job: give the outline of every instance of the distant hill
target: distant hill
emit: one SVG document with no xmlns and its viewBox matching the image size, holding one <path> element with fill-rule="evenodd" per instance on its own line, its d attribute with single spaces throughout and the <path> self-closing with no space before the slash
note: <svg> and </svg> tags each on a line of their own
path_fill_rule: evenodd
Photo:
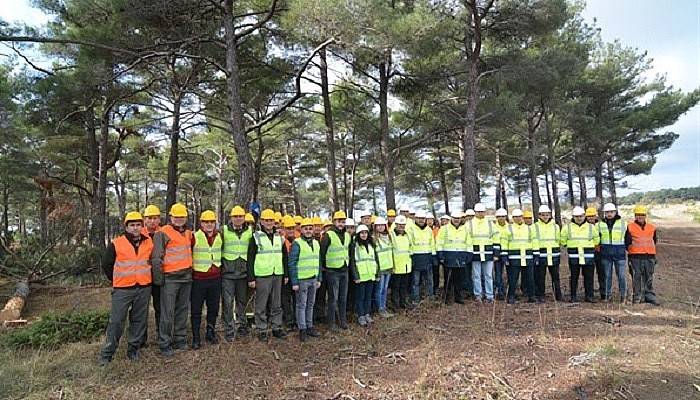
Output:
<svg viewBox="0 0 700 400">
<path fill-rule="evenodd" d="M 621 204 L 652 203 L 667 203 L 682 202 L 690 200 L 700 201 L 700 186 L 695 187 L 674 189 L 665 189 L 640 193 L 636 193 L 625 196 L 619 199 Z"/>
</svg>

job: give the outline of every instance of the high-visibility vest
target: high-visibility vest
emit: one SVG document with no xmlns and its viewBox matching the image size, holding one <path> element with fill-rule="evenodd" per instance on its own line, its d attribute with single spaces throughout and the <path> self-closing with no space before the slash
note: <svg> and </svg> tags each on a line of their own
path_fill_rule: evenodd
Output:
<svg viewBox="0 0 700 400">
<path fill-rule="evenodd" d="M 539 250 L 539 259 L 547 259 L 547 265 L 549 266 L 554 265 L 554 259 L 560 257 L 560 227 L 551 219 L 547 224 L 539 220 L 534 225 L 535 231 L 536 245 Z"/>
<path fill-rule="evenodd" d="M 298 238 L 293 241 L 299 246 L 299 257 L 297 263 L 297 279 L 300 280 L 315 278 L 318 274 L 319 268 L 319 262 L 320 244 L 314 239 L 312 239 L 312 245 L 302 238 Z"/>
<path fill-rule="evenodd" d="M 611 230 L 605 220 L 598 223 L 598 228 L 600 235 L 600 245 L 624 245 L 625 226 L 621 219 L 617 219 L 614 223 Z"/>
<path fill-rule="evenodd" d="M 210 247 L 206 234 L 201 229 L 196 231 L 194 235 L 195 243 L 193 247 L 193 270 L 199 272 L 208 272 L 212 265 L 220 268 L 222 253 L 222 242 L 221 235 L 217 233 L 211 246 Z"/>
<path fill-rule="evenodd" d="M 253 233 L 251 228 L 246 228 L 241 232 L 240 236 L 234 231 L 229 229 L 228 225 L 223 226 L 223 247 L 222 254 L 223 258 L 229 261 L 240 259 L 247 261 L 247 250 Z"/>
<path fill-rule="evenodd" d="M 451 223 L 441 227 L 436 243 L 437 250 L 445 252 L 471 252 L 471 247 L 465 224 L 458 227 L 456 227 Z"/>
<path fill-rule="evenodd" d="M 509 233 L 509 226 L 510 224 L 506 222 L 503 226 L 497 223 L 495 225 L 499 233 L 499 241 L 498 245 L 500 248 L 500 255 L 505 257 L 508 253 L 507 252 L 507 241 Z"/>
<path fill-rule="evenodd" d="M 257 277 L 265 277 L 273 275 L 283 275 L 284 271 L 283 262 L 283 252 L 282 254 L 283 239 L 277 234 L 273 234 L 273 241 L 271 241 L 266 233 L 262 231 L 258 231 L 253 234 L 253 238 L 257 246 L 257 251 L 254 264 L 254 275 Z"/>
<path fill-rule="evenodd" d="M 412 269 L 411 248 L 410 239 L 408 234 L 404 232 L 403 234 L 393 234 L 393 253 L 394 265 L 393 274 L 406 274 L 411 273 Z"/>
<path fill-rule="evenodd" d="M 524 223 L 520 224 L 515 223 L 508 226 L 508 234 L 507 245 L 509 261 L 518 262 L 521 267 L 527 266 L 527 260 L 533 260 L 534 243 L 533 243 L 534 235 L 532 231 L 531 226 Z"/>
<path fill-rule="evenodd" d="M 567 252 L 570 262 L 573 259 L 577 260 L 578 264 L 592 264 L 595 256 L 595 248 L 599 242 L 599 234 L 596 226 L 587 222 L 579 225 L 572 222 L 562 229 L 561 234 L 561 244 L 567 247 Z"/>
<path fill-rule="evenodd" d="M 350 235 L 346 232 L 344 232 L 344 239 L 342 244 L 339 237 L 335 231 L 330 230 L 326 233 L 329 239 L 329 245 L 325 256 L 326 258 L 326 268 L 336 269 L 341 268 L 349 262 L 349 253 Z"/>
<path fill-rule="evenodd" d="M 390 270 L 394 268 L 393 251 L 393 246 L 390 235 L 377 234 L 375 237 L 375 243 L 376 247 L 375 249 L 379 263 L 380 271 L 386 271 Z"/>
<path fill-rule="evenodd" d="M 656 246 L 653 240 L 656 228 L 652 223 L 645 223 L 644 228 L 635 222 L 630 222 L 627 227 L 627 231 L 629 232 L 632 239 L 630 246 L 628 246 L 627 250 L 630 255 L 656 255 Z"/>
<path fill-rule="evenodd" d="M 141 241 L 138 247 L 138 252 L 135 251 L 133 246 L 126 237 L 127 236 L 123 235 L 112 240 L 115 250 L 116 256 L 114 264 L 112 286 L 116 288 L 132 287 L 137 285 L 142 286 L 150 285 L 152 281 L 151 266 L 149 261 L 153 247 L 153 241 L 149 238 Z"/>
<path fill-rule="evenodd" d="M 469 221 L 469 237 L 473 246 L 474 257 L 478 257 L 478 261 L 485 261 L 493 259 L 493 246 L 495 243 L 499 243 L 499 231 L 495 229 L 492 222 L 484 218 L 475 218 Z"/>
<path fill-rule="evenodd" d="M 375 252 L 372 245 L 365 246 L 357 244 L 355 246 L 355 265 L 361 282 L 372 281 L 375 279 L 377 266 L 375 258 Z"/>
<path fill-rule="evenodd" d="M 415 224 L 410 233 L 411 242 L 412 254 L 435 254 L 435 242 L 432 234 L 432 230 L 426 226 L 422 229 Z"/>
<path fill-rule="evenodd" d="M 163 258 L 162 271 L 165 273 L 171 273 L 192 268 L 192 253 L 191 249 L 192 233 L 190 230 L 186 230 L 182 233 L 176 230 L 170 225 L 165 225 L 160 231 L 167 236 L 169 240 L 165 248 L 165 253 Z"/>
</svg>

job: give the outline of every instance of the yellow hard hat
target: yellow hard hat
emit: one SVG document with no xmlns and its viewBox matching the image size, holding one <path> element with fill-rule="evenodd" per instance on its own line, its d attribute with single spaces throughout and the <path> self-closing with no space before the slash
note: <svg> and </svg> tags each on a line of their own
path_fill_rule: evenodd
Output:
<svg viewBox="0 0 700 400">
<path fill-rule="evenodd" d="M 527 210 L 523 211 L 523 218 L 533 218 L 533 212 L 530 210 Z"/>
<path fill-rule="evenodd" d="M 324 222 L 324 227 L 327 226 L 333 225 L 333 222 L 331 220 L 327 220 L 325 221 Z"/>
<path fill-rule="evenodd" d="M 303 218 L 301 222 L 300 223 L 302 227 L 305 226 L 309 226 L 314 224 L 312 218 Z"/>
<path fill-rule="evenodd" d="M 636 215 L 646 215 L 648 211 L 647 207 L 642 205 L 636 205 L 633 209 L 633 213 Z"/>
<path fill-rule="evenodd" d="M 171 206 L 170 213 L 171 217 L 187 217 L 188 213 L 187 209 L 185 205 L 180 203 L 176 203 Z"/>
<path fill-rule="evenodd" d="M 142 221 L 143 219 L 142 215 L 137 211 L 133 211 L 127 213 L 124 219 L 124 224 L 125 224 L 132 221 Z"/>
<path fill-rule="evenodd" d="M 201 221 L 216 221 L 217 219 L 216 214 L 214 211 L 210 210 L 206 210 L 202 212 L 200 218 Z"/>
<path fill-rule="evenodd" d="M 268 220 L 275 220 L 275 213 L 273 210 L 269 209 L 264 209 L 266 210 L 263 210 L 260 216 L 261 219 Z"/>
<path fill-rule="evenodd" d="M 253 215 L 250 213 L 246 213 L 245 216 L 245 222 L 254 223 L 255 221 Z"/>
<path fill-rule="evenodd" d="M 244 216 L 246 215 L 245 211 L 242 207 L 238 206 L 234 206 L 230 213 L 231 218 L 232 217 L 237 217 Z"/>
<path fill-rule="evenodd" d="M 347 217 L 345 211 L 339 210 L 341 211 L 336 211 L 333 215 L 333 220 L 339 219 L 343 219 L 343 220 L 347 219 Z"/>
<path fill-rule="evenodd" d="M 293 217 L 289 215 L 285 215 L 282 219 L 282 226 L 285 228 L 292 228 L 296 225 Z"/>
<path fill-rule="evenodd" d="M 585 216 L 587 217 L 592 216 L 597 216 L 597 212 L 596 208 L 592 207 L 588 207 L 585 212 Z"/>
<path fill-rule="evenodd" d="M 322 219 L 318 216 L 314 216 L 311 220 L 314 225 L 322 225 L 323 223 Z"/>
<path fill-rule="evenodd" d="M 298 215 L 297 215 L 293 217 L 293 219 L 295 224 L 301 224 L 304 218 L 302 216 Z"/>
<path fill-rule="evenodd" d="M 156 216 L 160 216 L 161 213 L 159 208 L 157 206 L 153 205 L 149 205 L 145 208 L 143 216 L 147 217 Z"/>
<path fill-rule="evenodd" d="M 375 215 L 371 215 L 371 224 L 374 224 L 377 218 L 377 216 Z"/>
<path fill-rule="evenodd" d="M 275 212 L 274 216 L 275 222 L 281 222 L 282 218 L 282 213 L 280 212 Z"/>
<path fill-rule="evenodd" d="M 393 209 L 389 209 L 387 212 L 387 216 L 390 217 L 395 217 L 396 215 L 396 211 Z"/>
</svg>

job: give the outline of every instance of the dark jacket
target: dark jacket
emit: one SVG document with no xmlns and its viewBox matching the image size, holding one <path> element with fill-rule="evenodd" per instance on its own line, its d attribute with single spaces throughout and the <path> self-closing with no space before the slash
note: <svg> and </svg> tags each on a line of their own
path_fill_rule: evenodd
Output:
<svg viewBox="0 0 700 400">
<path fill-rule="evenodd" d="M 320 264 L 322 271 L 326 271 L 326 256 L 328 248 L 330 244 L 330 239 L 328 234 L 324 234 L 321 239 L 320 244 Z M 341 242 L 345 245 L 344 240 L 345 229 L 341 230 L 334 226 L 330 229 L 337 234 Z M 347 270 L 347 264 L 342 267 L 337 269 L 333 269 L 333 271 L 341 272 Z"/>
<path fill-rule="evenodd" d="M 600 247 L 602 257 L 606 257 L 606 259 L 620 260 L 624 260 L 626 255 L 626 245 L 601 244 Z M 604 218 L 601 225 L 605 225 L 600 232 L 601 238 L 608 235 L 611 230 L 616 222 L 621 219 L 620 215 L 618 214 L 611 220 Z M 624 221 L 623 226 L 624 228 Z"/>
<path fill-rule="evenodd" d="M 247 265 L 248 269 L 247 276 L 249 282 L 255 281 L 254 268 L 255 260 L 257 253 L 258 248 L 254 237 L 251 237 L 248 248 L 247 259 Z M 288 256 L 286 247 L 283 243 L 282 248 L 283 277 L 288 277 Z M 277 232 L 274 228 L 271 233 L 266 233 L 269 238 L 272 242 L 277 234 Z"/>
<path fill-rule="evenodd" d="M 294 241 L 292 243 L 288 257 L 288 267 L 290 282 L 293 286 L 294 285 L 298 284 L 299 280 L 297 277 L 297 269 L 300 250 L 299 244 Z M 314 237 L 308 239 L 302 236 L 301 239 L 306 241 L 313 249 L 314 243 L 313 245 Z M 319 268 L 315 279 L 321 282 L 321 270 L 319 264 Z M 315 246 L 319 246 L 318 244 Z"/>
<path fill-rule="evenodd" d="M 357 269 L 355 257 L 355 250 L 356 246 L 364 246 L 366 250 L 368 247 L 372 247 L 374 250 L 374 244 L 372 240 L 368 236 L 368 239 L 363 241 L 357 235 L 354 240 L 350 244 L 349 251 L 350 269 L 351 279 L 354 281 L 359 279 L 359 273 Z M 378 278 L 379 272 L 379 264 L 377 255 L 375 250 L 374 254 L 376 270 L 375 274 Z"/>
</svg>

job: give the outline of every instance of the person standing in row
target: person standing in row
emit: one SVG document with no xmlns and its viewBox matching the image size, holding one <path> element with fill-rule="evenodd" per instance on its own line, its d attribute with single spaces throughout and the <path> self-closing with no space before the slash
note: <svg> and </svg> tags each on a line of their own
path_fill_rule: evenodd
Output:
<svg viewBox="0 0 700 400">
<path fill-rule="evenodd" d="M 427 226 L 426 221 L 426 214 L 423 210 L 416 213 L 415 224 L 409 232 L 411 240 L 413 277 L 412 286 L 412 300 L 417 304 L 423 297 L 421 287 L 424 286 L 428 297 L 434 296 L 433 287 L 433 281 L 432 268 L 438 264 L 434 236 L 433 238 L 432 229 Z"/>
<path fill-rule="evenodd" d="M 583 274 L 584 282 L 585 302 L 595 303 L 594 294 L 594 267 L 595 248 L 599 243 L 600 238 L 596 226 L 586 221 L 584 208 L 578 207 L 574 207 L 572 212 L 573 216 L 572 221 L 562 228 L 561 235 L 561 245 L 567 248 L 568 261 L 570 270 L 570 284 L 571 296 L 570 301 L 573 303 L 578 301 L 577 292 L 579 274 Z"/>
<path fill-rule="evenodd" d="M 107 248 L 102 260 L 102 268 L 106 276 L 112 283 L 112 298 L 110 316 L 106 332 L 106 340 L 100 354 L 99 364 L 103 366 L 111 362 L 124 330 L 127 316 L 129 320 L 127 358 L 134 361 L 139 359 L 139 347 L 143 344 L 148 318 L 148 309 L 152 279 L 150 262 L 149 261 L 153 247 L 152 239 L 142 233 L 143 219 L 139 212 L 128 212 L 124 220 L 125 233 L 114 239 Z"/>
<path fill-rule="evenodd" d="M 392 304 L 394 310 L 405 309 L 411 307 L 409 299 L 409 295 L 411 287 L 412 272 L 411 243 L 409 236 L 406 232 L 406 216 L 400 215 L 396 217 L 393 227 L 395 229 L 391 232 L 393 248 L 392 247 L 394 266 L 390 283 Z"/>
<path fill-rule="evenodd" d="M 287 283 L 282 286 L 281 300 L 283 315 L 283 321 L 287 330 L 294 330 L 296 309 L 295 308 L 295 297 L 291 282 L 287 281 Z M 296 225 L 293 217 L 289 215 L 284 215 L 282 219 L 282 226 L 284 242 L 288 255 L 289 254 L 292 244 L 297 237 L 296 234 Z"/>
<path fill-rule="evenodd" d="M 290 282 L 296 297 L 296 318 L 300 341 L 305 342 L 308 337 L 316 337 L 321 336 L 314 327 L 313 316 L 316 291 L 321 285 L 320 252 L 320 244 L 313 238 L 313 224 L 311 218 L 304 218 L 300 224 L 301 237 L 294 240 L 290 249 L 288 260 Z"/>
<path fill-rule="evenodd" d="M 187 334 L 187 322 L 190 305 L 192 278 L 192 231 L 186 227 L 188 212 L 186 206 L 180 203 L 175 203 L 170 210 L 170 223 L 154 234 L 153 242 L 154 245 L 151 260 L 154 282 L 161 286 L 161 316 L 159 324 L 159 345 L 162 356 L 172 357 L 175 350 L 183 350 L 187 348 L 186 338 Z"/>
<path fill-rule="evenodd" d="M 466 270 L 466 265 L 471 262 L 471 243 L 466 229 L 466 225 L 461 225 L 461 212 L 453 211 L 451 215 L 451 223 L 441 227 L 436 243 L 437 252 L 440 264 L 444 265 L 445 277 L 443 300 L 445 304 L 449 304 L 453 300 L 459 304 L 464 304 L 463 283 L 465 279 L 464 275 Z"/>
<path fill-rule="evenodd" d="M 221 272 L 222 246 L 223 242 L 220 234 L 216 228 L 217 220 L 215 212 L 207 209 L 200 214 L 200 229 L 193 234 L 193 277 L 191 295 L 191 317 L 192 339 L 192 349 L 199 349 L 201 345 L 201 322 L 203 306 L 206 302 L 207 313 L 206 317 L 205 338 L 208 344 L 218 344 L 219 340 L 215 332 L 216 324 L 221 298 L 222 285 Z"/>
<path fill-rule="evenodd" d="M 147 236 L 152 239 L 156 232 L 160 230 L 161 220 L 161 211 L 157 206 L 150 204 L 144 209 L 143 220 L 142 235 Z M 156 343 L 159 336 L 160 302 L 160 286 L 153 284 L 151 286 L 151 291 L 152 303 L 154 311 L 154 318 L 156 330 Z M 145 346 L 148 338 L 148 324 L 146 324 L 146 330 L 141 348 Z"/>
<path fill-rule="evenodd" d="M 524 224 L 523 213 L 519 208 L 512 211 L 513 223 L 508 226 L 508 232 L 503 243 L 508 252 L 508 265 L 507 269 L 508 279 L 508 285 L 507 300 L 508 304 L 514 304 L 516 299 L 516 290 L 519 276 L 523 274 L 523 282 L 529 303 L 535 303 L 534 292 L 534 250 L 536 245 L 536 241 L 533 230 L 530 225 Z"/>
<path fill-rule="evenodd" d="M 345 230 L 345 225 L 347 217 L 344 211 L 336 211 L 333 216 L 333 226 L 322 238 L 320 244 L 320 259 L 323 277 L 327 290 L 327 300 L 326 321 L 331 331 L 337 331 L 338 327 L 342 329 L 348 329 L 347 320 L 347 304 L 348 276 L 350 236 Z"/>
<path fill-rule="evenodd" d="M 506 300 L 505 282 L 503 276 L 506 268 L 508 255 L 506 246 L 503 243 L 508 233 L 508 212 L 504 208 L 500 208 L 495 212 L 496 222 L 495 226 L 499 233 L 499 243 L 494 246 L 494 254 L 498 256 L 494 261 L 494 291 L 498 300 Z"/>
<path fill-rule="evenodd" d="M 606 301 L 612 301 L 612 284 L 613 274 L 617 275 L 619 294 L 619 302 L 625 302 L 627 292 L 625 264 L 626 256 L 625 237 L 626 227 L 620 216 L 618 215 L 616 206 L 612 203 L 608 203 L 603 206 L 604 219 L 598 223 L 598 231 L 600 235 L 600 251 L 601 263 L 606 278 L 604 296 Z"/>
<path fill-rule="evenodd" d="M 374 227 L 374 239 L 375 249 L 379 266 L 378 279 L 374 292 L 375 306 L 379 315 L 385 318 L 392 316 L 387 310 L 387 300 L 388 290 L 390 283 L 392 269 L 394 268 L 393 251 L 393 244 L 388 229 L 387 221 L 383 217 L 379 217 L 375 220 Z"/>
<path fill-rule="evenodd" d="M 535 295 L 538 303 L 543 303 L 545 299 L 545 286 L 547 269 L 549 271 L 552 283 L 553 293 L 556 301 L 562 301 L 559 272 L 560 262 L 560 227 L 553 221 L 551 210 L 547 205 L 540 205 L 538 212 L 538 220 L 534 225 L 536 240 L 539 253 L 535 265 Z"/>
<path fill-rule="evenodd" d="M 473 250 L 472 267 L 472 277 L 474 294 L 476 302 L 482 302 L 483 298 L 488 303 L 493 303 L 494 298 L 493 285 L 493 277 L 494 245 L 500 243 L 500 239 L 499 230 L 495 228 L 493 223 L 485 218 L 486 212 L 486 208 L 481 202 L 474 205 L 475 218 L 470 221 L 468 227 L 468 233 Z M 482 277 L 483 279 L 483 288 L 482 285 Z"/>
<path fill-rule="evenodd" d="M 365 225 L 359 225 L 357 229 L 356 235 L 350 247 L 350 271 L 355 285 L 354 289 L 355 311 L 358 317 L 358 322 L 360 326 L 365 326 L 373 322 L 370 314 L 371 312 L 372 296 L 374 289 L 375 280 L 379 270 L 377 259 L 372 239 L 369 235 L 369 228 Z"/>
<path fill-rule="evenodd" d="M 245 311 L 248 301 L 248 268 L 247 263 L 248 247 L 252 237 L 253 227 L 246 227 L 245 220 L 245 210 L 239 206 L 234 206 L 230 213 L 229 222 L 223 227 L 222 236 L 223 240 L 222 261 L 222 294 L 224 329 L 224 337 L 227 342 L 233 342 L 236 336 L 246 336 L 250 333 Z"/>
<path fill-rule="evenodd" d="M 647 210 L 645 206 L 634 206 L 634 220 L 628 224 L 625 236 L 625 243 L 627 248 L 630 264 L 630 271 L 632 275 L 633 289 L 633 303 L 637 304 L 643 301 L 658 306 L 660 305 L 653 287 L 653 280 L 655 268 L 657 264 L 656 256 L 657 231 L 655 226 L 647 221 Z"/>
</svg>

